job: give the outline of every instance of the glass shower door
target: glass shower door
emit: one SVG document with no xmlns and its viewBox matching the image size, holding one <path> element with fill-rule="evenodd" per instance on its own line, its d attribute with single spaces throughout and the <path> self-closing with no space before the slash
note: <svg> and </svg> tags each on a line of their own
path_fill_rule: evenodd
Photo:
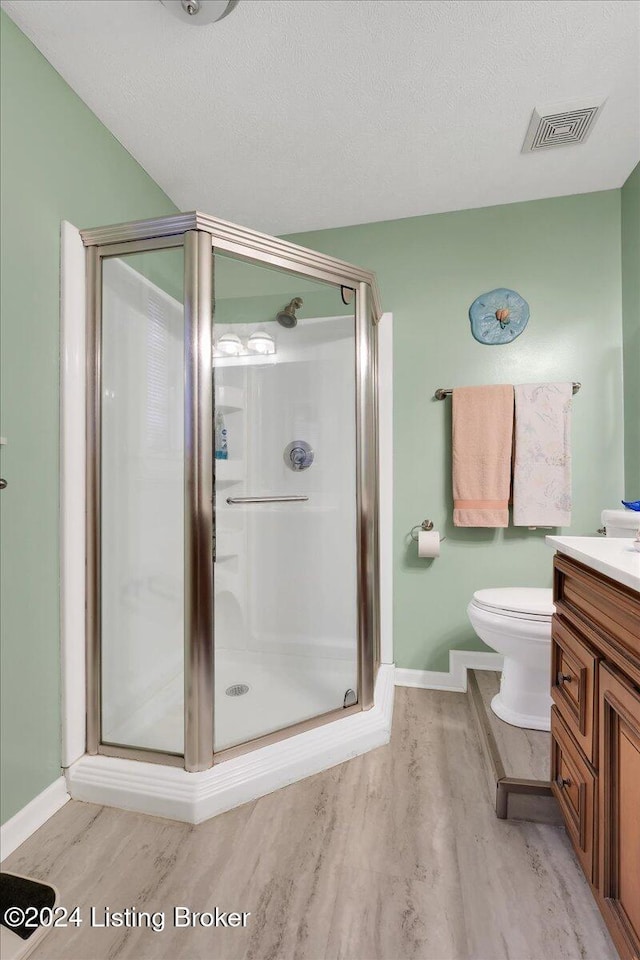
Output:
<svg viewBox="0 0 640 960">
<path fill-rule="evenodd" d="M 214 557 L 215 689 L 214 750 L 220 751 L 356 703 L 358 690 L 356 439 L 356 365 L 354 301 L 345 306 L 340 288 L 216 254 L 214 333 L 215 534 Z"/>
<path fill-rule="evenodd" d="M 181 247 L 105 258 L 102 267 L 101 313 L 100 456 L 101 469 L 100 582 L 101 652 L 100 667 L 101 740 L 102 744 L 177 754 L 184 753 L 184 389 L 184 364 L 183 251 Z"/>
</svg>

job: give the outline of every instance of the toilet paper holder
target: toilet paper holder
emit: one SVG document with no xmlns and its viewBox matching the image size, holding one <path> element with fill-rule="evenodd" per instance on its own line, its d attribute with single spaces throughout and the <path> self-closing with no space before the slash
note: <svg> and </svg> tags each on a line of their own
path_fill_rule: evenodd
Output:
<svg viewBox="0 0 640 960">
<path fill-rule="evenodd" d="M 421 524 L 414 525 L 410 532 L 411 539 L 417 542 L 418 540 L 418 534 L 420 530 L 427 532 L 433 530 L 434 526 L 433 520 L 428 519 L 424 519 Z M 442 542 L 447 538 L 443 537 L 440 537 L 440 542 Z"/>
</svg>

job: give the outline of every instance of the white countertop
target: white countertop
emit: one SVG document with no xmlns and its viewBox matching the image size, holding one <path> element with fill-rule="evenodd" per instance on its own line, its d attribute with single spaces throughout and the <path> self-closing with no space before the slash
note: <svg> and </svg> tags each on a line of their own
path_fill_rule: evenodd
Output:
<svg viewBox="0 0 640 960">
<path fill-rule="evenodd" d="M 640 552 L 635 550 L 632 538 L 584 537 L 545 536 L 546 541 L 559 552 L 564 554 L 624 585 L 640 592 Z"/>
</svg>

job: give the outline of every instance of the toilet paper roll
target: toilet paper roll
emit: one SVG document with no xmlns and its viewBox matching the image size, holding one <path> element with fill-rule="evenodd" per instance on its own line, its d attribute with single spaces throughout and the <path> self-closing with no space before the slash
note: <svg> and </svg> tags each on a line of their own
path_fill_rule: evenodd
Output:
<svg viewBox="0 0 640 960">
<path fill-rule="evenodd" d="M 439 557 L 440 553 L 440 536 L 439 531 L 420 531 L 418 535 L 418 556 L 422 558 L 430 558 Z"/>
</svg>

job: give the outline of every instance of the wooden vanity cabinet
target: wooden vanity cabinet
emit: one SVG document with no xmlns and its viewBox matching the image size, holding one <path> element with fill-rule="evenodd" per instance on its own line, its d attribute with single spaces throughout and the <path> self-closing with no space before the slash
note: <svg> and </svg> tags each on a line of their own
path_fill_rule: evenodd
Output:
<svg viewBox="0 0 640 960">
<path fill-rule="evenodd" d="M 640 594 L 559 553 L 554 561 L 554 600 L 556 608 L 552 626 L 551 691 L 553 702 L 551 727 L 552 747 L 552 789 L 559 802 L 569 836 L 622 960 L 640 960 Z"/>
<path fill-rule="evenodd" d="M 598 781 L 599 829 L 598 902 L 622 957 L 640 957 L 640 692 L 620 674 L 601 663 L 599 672 L 600 740 Z"/>
</svg>

